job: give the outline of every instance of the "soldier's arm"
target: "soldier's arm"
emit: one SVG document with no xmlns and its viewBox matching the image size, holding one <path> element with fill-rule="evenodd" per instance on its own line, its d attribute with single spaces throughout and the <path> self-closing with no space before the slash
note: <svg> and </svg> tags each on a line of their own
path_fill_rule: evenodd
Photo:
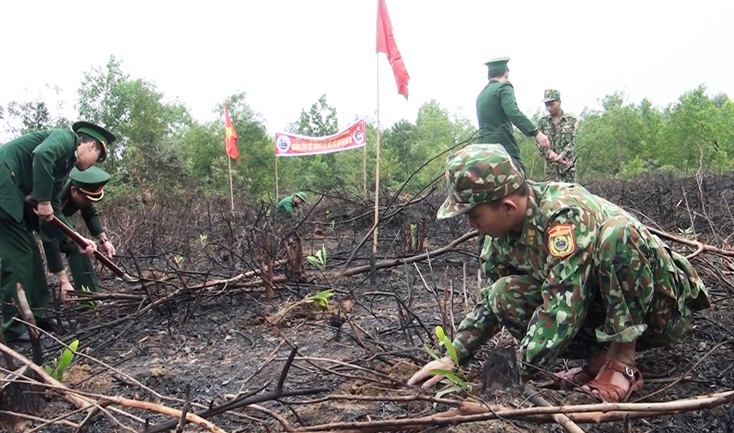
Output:
<svg viewBox="0 0 734 433">
<path fill-rule="evenodd" d="M 104 228 L 102 226 L 99 214 L 95 206 L 92 203 L 92 205 L 81 208 L 80 211 L 82 217 L 90 233 L 93 237 L 97 237 L 104 232 Z"/>
<path fill-rule="evenodd" d="M 501 326 L 497 317 L 485 303 L 488 293 L 492 288 L 491 283 L 499 278 L 508 274 L 507 267 L 498 260 L 498 256 L 492 248 L 492 239 L 487 237 L 481 254 L 483 262 L 483 270 L 490 283 L 482 289 L 482 299 L 474 307 L 458 327 L 456 336 L 453 342 L 460 363 L 466 362 L 477 349 L 500 330 Z"/>
<path fill-rule="evenodd" d="M 64 270 L 63 263 L 59 247 L 59 242 L 55 238 L 50 240 L 43 240 L 43 245 L 44 251 L 47 261 L 47 265 L 49 273 L 57 274 Z"/>
<path fill-rule="evenodd" d="M 494 287 L 490 285 L 482 288 L 482 299 L 476 304 L 471 312 L 466 316 L 457 329 L 457 333 L 452 344 L 456 350 L 459 363 L 462 364 L 469 360 L 473 352 L 499 331 L 501 327 L 499 320 L 486 303 L 488 292 Z"/>
<path fill-rule="evenodd" d="M 549 121 L 547 117 L 542 117 L 539 121 L 538 130 L 544 133 L 550 138 L 549 132 L 545 132 L 550 129 L 548 123 Z M 538 145 L 538 150 L 541 156 L 545 159 L 548 155 L 551 150 L 550 148 L 543 148 Z"/>
<path fill-rule="evenodd" d="M 584 320 L 586 313 L 585 300 L 589 293 L 583 288 L 592 270 L 594 237 L 590 234 L 596 230 L 595 220 L 588 212 L 575 208 L 567 208 L 554 217 L 545 236 L 549 251 L 545 269 L 548 276 L 541 289 L 544 302 L 534 312 L 529 322 L 526 334 L 520 343 L 518 354 L 518 367 L 521 375 L 526 378 L 532 378 L 538 371 L 533 366 L 539 367 L 558 356 L 574 337 Z M 552 238 L 552 227 L 570 231 L 571 235 Z M 564 245 L 569 245 L 569 249 L 564 249 Z"/>
<path fill-rule="evenodd" d="M 513 85 L 508 82 L 504 82 L 501 86 L 498 92 L 503 109 L 511 121 L 521 132 L 527 136 L 534 136 L 538 133 L 539 129 L 534 125 L 532 121 L 525 116 L 519 109 L 516 102 Z"/>
<path fill-rule="evenodd" d="M 49 135 L 45 140 L 34 149 L 33 154 L 33 190 L 31 194 L 32 198 L 39 202 L 50 202 L 54 192 L 55 183 L 54 172 L 55 164 L 73 154 L 73 150 L 76 145 L 76 137 L 71 131 L 61 130 L 56 130 Z"/>
</svg>

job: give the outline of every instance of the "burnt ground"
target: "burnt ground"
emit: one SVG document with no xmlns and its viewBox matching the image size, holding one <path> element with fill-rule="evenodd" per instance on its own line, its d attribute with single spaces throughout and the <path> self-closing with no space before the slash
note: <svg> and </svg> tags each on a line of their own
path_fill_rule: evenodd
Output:
<svg viewBox="0 0 734 433">
<path fill-rule="evenodd" d="M 100 268 L 102 283 L 109 293 L 97 297 L 98 306 L 71 304 L 58 308 L 65 327 L 57 336 L 67 343 L 78 337 L 82 353 L 94 359 L 78 356 L 65 375 L 64 384 L 78 391 L 159 403 L 180 409 L 188 387 L 191 403 L 218 406 L 239 393 L 273 391 L 292 347 L 299 349 L 285 381 L 285 390 L 324 389 L 320 393 L 260 403 L 261 409 L 242 408 L 210 419 L 226 431 L 285 431 L 271 414 L 278 413 L 296 428 L 334 422 L 360 422 L 422 416 L 446 410 L 449 406 L 422 401 L 392 401 L 387 397 L 415 395 L 418 391 L 403 384 L 429 358 L 423 344 L 437 347 L 433 327 L 457 325 L 478 295 L 478 243 L 474 237 L 445 255 L 341 278 L 331 273 L 342 269 L 373 222 L 372 204 L 335 196 L 311 203 L 301 224 L 296 227 L 264 215 L 263 208 L 243 207 L 231 214 L 228 198 L 207 200 L 171 197 L 156 200 L 148 196 L 121 203 L 109 203 L 104 210 L 104 222 L 119 251 L 116 261 L 132 275 L 142 275 L 159 281 L 127 285 Z M 631 401 L 662 402 L 733 390 L 734 308 L 734 260 L 705 252 L 691 259 L 712 293 L 713 308 L 698 315 L 691 331 L 673 347 L 639 353 L 637 361 L 647 383 L 643 390 L 633 395 Z M 734 177 L 683 180 L 651 176 L 634 182 L 602 182 L 586 185 L 592 191 L 631 210 L 652 227 L 727 249 L 734 231 L 730 202 L 734 202 Z M 438 192 L 401 209 L 406 199 L 395 200 L 380 227 L 377 261 L 415 255 L 406 236 L 411 222 L 419 223 L 416 232 L 420 250 L 441 248 L 469 230 L 464 219 L 436 222 L 433 217 L 444 196 Z M 709 432 L 734 432 L 734 407 L 725 406 L 630 422 L 630 431 Z M 286 256 L 283 240 L 299 238 L 304 257 L 324 246 L 329 255 L 325 274 L 304 260 L 303 274 L 294 263 L 274 267 L 275 295 L 269 300 L 260 279 L 251 274 L 265 258 L 280 259 Z M 534 424 L 522 421 L 486 421 L 446 427 L 426 427 L 435 431 L 564 431 L 556 424 Z M 473 396 L 482 397 L 482 362 L 496 347 L 513 347 L 512 337 L 502 333 L 485 345 L 467 368 Z M 171 419 L 148 411 L 124 409 L 138 419 L 112 414 L 121 424 L 143 432 L 143 419 L 154 425 Z M 49 420 L 74 409 L 59 397 L 45 397 L 39 415 Z M 579 393 L 547 390 L 543 395 L 554 404 L 594 403 L 592 398 Z M 83 430 L 90 432 L 123 431 L 109 416 L 97 415 Z M 492 403 L 529 406 L 518 393 L 497 391 L 483 397 Z M 296 302 L 327 288 L 335 293 L 326 308 Z M 347 268 L 370 265 L 371 235 Z M 586 431 L 609 432 L 624 431 L 622 421 L 597 425 L 581 425 Z M 13 423 L 3 414 L 4 431 L 30 431 L 38 422 Z M 57 357 L 62 346 L 45 337 L 46 359 Z M 74 431 L 58 424 L 39 428 L 43 432 Z M 674 248 L 688 254 L 694 249 L 669 241 Z M 68 418 L 79 424 L 84 415 L 75 413 Z M 225 283 L 214 280 L 226 280 L 244 273 L 245 277 Z M 14 346 L 29 357 L 29 346 Z M 560 359 L 550 369 L 565 368 Z M 186 431 L 202 431 L 189 425 Z"/>
</svg>

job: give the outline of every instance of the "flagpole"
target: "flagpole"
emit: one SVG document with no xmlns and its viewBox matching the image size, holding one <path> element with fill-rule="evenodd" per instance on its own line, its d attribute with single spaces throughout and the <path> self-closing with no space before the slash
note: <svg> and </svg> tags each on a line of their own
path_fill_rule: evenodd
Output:
<svg viewBox="0 0 734 433">
<path fill-rule="evenodd" d="M 231 165 L 231 156 L 227 155 L 229 171 L 230 191 L 231 205 L 231 209 L 233 213 L 234 211 L 233 190 L 232 170 Z"/>
<path fill-rule="evenodd" d="M 376 93 L 377 108 L 376 119 L 377 119 L 376 136 L 376 163 L 375 186 L 374 222 L 373 243 L 373 254 L 377 253 L 378 237 L 378 223 L 379 219 L 378 215 L 379 205 L 379 194 L 380 172 L 380 122 L 379 93 L 379 52 L 377 53 L 376 62 L 377 66 L 376 71 L 377 95 Z"/>
<path fill-rule="evenodd" d="M 363 192 L 365 200 L 368 198 L 367 183 L 367 147 L 366 142 L 364 147 L 363 145 Z M 365 129 L 365 137 L 366 135 L 366 127 Z"/>
<path fill-rule="evenodd" d="M 279 198 L 279 191 L 278 170 L 278 160 L 277 151 L 275 154 L 275 201 L 277 202 Z"/>
</svg>

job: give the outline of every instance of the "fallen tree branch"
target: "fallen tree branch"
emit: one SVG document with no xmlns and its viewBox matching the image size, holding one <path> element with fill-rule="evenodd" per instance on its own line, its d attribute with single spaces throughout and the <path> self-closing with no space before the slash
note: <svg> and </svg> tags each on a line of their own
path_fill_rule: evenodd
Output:
<svg viewBox="0 0 734 433">
<path fill-rule="evenodd" d="M 464 423 L 500 419 L 517 419 L 534 422 L 555 422 L 551 415 L 563 414 L 576 423 L 596 423 L 621 420 L 627 417 L 631 418 L 671 415 L 682 412 L 711 408 L 734 401 L 734 390 L 705 396 L 662 403 L 610 403 L 564 406 L 536 407 L 520 409 L 511 409 L 506 407 L 466 401 L 460 408 L 447 411 L 442 413 L 419 418 L 410 418 L 362 422 L 339 422 L 303 427 L 296 432 L 366 433 L 364 432 L 403 430 L 428 426 L 457 425 Z"/>
<path fill-rule="evenodd" d="M 648 230 L 659 237 L 696 248 L 695 252 L 687 256 L 689 259 L 696 256 L 702 252 L 706 252 L 728 257 L 734 257 L 734 251 L 725 250 L 705 244 L 699 241 L 684 238 L 647 226 Z"/>
<path fill-rule="evenodd" d="M 552 414 L 551 417 L 569 433 L 585 433 L 584 431 L 564 414 Z M 527 385 L 525 386 L 524 394 L 534 405 L 541 407 L 549 407 L 552 405 L 539 395 L 538 391 Z"/>
<path fill-rule="evenodd" d="M 456 239 L 443 247 L 421 254 L 404 258 L 385 260 L 376 262 L 374 266 L 374 270 L 392 267 L 404 264 L 408 264 L 424 260 L 429 257 L 433 258 L 451 251 L 458 245 L 477 236 L 479 232 L 471 231 Z M 368 264 L 339 271 L 332 274 L 331 278 L 339 278 L 346 277 L 366 272 L 371 271 L 371 265 Z"/>
<path fill-rule="evenodd" d="M 76 407 L 80 409 L 86 409 L 91 408 L 95 404 L 90 400 L 82 397 L 74 393 L 74 391 L 62 384 L 47 373 L 42 367 L 37 365 L 19 353 L 10 348 L 4 344 L 0 344 L 0 351 L 7 354 L 36 373 L 45 382 L 53 386 L 53 389 L 63 396 L 66 400 L 70 402 Z"/>
</svg>

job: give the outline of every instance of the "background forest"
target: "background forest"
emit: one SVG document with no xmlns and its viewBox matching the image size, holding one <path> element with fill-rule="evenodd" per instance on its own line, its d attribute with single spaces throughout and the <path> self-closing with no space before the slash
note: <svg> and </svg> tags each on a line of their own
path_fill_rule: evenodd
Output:
<svg viewBox="0 0 734 433">
<path fill-rule="evenodd" d="M 125 199 L 131 196 L 170 194 L 186 191 L 206 195 L 229 195 L 228 163 L 224 147 L 224 124 L 221 105 L 212 108 L 219 120 L 202 123 L 192 118 L 185 104 L 159 92 L 153 83 L 143 78 L 134 78 L 125 72 L 122 62 L 113 56 L 106 65 L 92 68 L 85 73 L 74 107 L 79 116 L 70 120 L 58 114 L 64 110 L 42 100 L 6 102 L 0 105 L 0 128 L 7 140 L 33 130 L 68 126 L 79 118 L 105 125 L 120 137 L 103 167 L 114 176 L 107 189 L 109 199 Z M 581 183 L 611 177 L 628 179 L 647 172 L 660 171 L 686 176 L 697 172 L 718 173 L 730 171 L 734 164 L 734 102 L 725 94 L 711 95 L 702 84 L 680 96 L 677 102 L 661 108 L 645 98 L 640 103 L 628 102 L 621 92 L 600 98 L 601 108 L 575 113 L 580 121 L 577 148 Z M 421 107 L 414 122 L 403 120 L 388 127 L 381 125 L 381 186 L 395 191 L 410 177 L 405 192 L 415 193 L 435 182 L 441 187 L 443 164 L 450 150 L 472 140 L 475 129 L 470 119 L 450 113 L 436 101 L 429 101 Z M 274 178 L 274 138 L 266 129 L 257 108 L 248 104 L 246 92 L 232 94 L 226 101 L 239 138 L 240 157 L 232 162 L 234 190 L 238 197 L 276 202 Z M 322 193 L 332 191 L 364 198 L 363 149 L 326 155 L 279 158 L 278 163 L 280 196 L 302 190 Z M 286 131 L 315 136 L 330 135 L 347 125 L 338 125 L 337 109 L 329 104 L 324 95 L 289 125 Z M 530 178 L 542 180 L 544 162 L 539 158 L 533 141 L 517 133 Z M 376 132 L 374 119 L 367 115 L 368 133 L 366 186 L 370 195 L 374 189 Z M 529 113 L 536 119 L 545 113 Z"/>
</svg>

